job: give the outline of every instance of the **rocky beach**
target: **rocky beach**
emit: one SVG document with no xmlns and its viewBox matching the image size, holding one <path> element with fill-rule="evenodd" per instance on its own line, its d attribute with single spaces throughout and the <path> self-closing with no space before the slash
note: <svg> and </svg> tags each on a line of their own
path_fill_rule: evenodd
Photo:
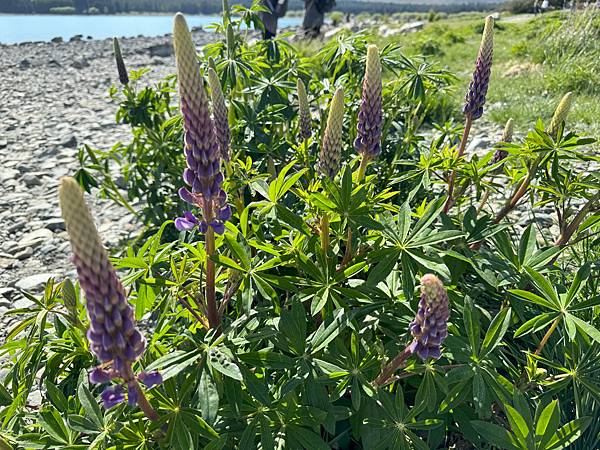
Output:
<svg viewBox="0 0 600 450">
<path fill-rule="evenodd" d="M 107 94 L 110 85 L 119 83 L 113 57 L 112 40 L 93 40 L 77 37 L 68 42 L 28 43 L 0 47 L 0 183 L 2 190 L 0 203 L 0 336 L 5 334 L 13 317 L 3 315 L 10 309 L 28 307 L 32 302 L 22 295 L 22 291 L 40 293 L 47 279 L 52 277 L 59 281 L 69 275 L 75 281 L 73 265 L 69 261 L 70 248 L 58 205 L 57 190 L 59 177 L 73 174 L 79 167 L 77 156 L 79 147 L 86 144 L 99 149 L 108 149 L 119 141 L 126 142 L 130 139 L 128 126 L 115 123 L 116 105 Z M 151 68 L 140 83 L 152 83 L 175 71 L 170 36 L 126 38 L 120 43 L 129 69 Z M 87 197 L 106 245 L 112 247 L 139 232 L 131 214 L 109 201 L 91 195 Z M 198 31 L 193 34 L 197 45 L 202 46 L 215 37 L 209 33 Z"/>
</svg>

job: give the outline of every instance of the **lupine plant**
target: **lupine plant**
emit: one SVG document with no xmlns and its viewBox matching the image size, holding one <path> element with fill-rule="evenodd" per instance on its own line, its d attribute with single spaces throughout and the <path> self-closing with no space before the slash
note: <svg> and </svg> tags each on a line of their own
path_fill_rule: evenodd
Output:
<svg viewBox="0 0 600 450">
<path fill-rule="evenodd" d="M 134 71 L 112 95 L 120 102 L 118 120 L 132 124 L 133 143 L 118 147 L 124 173 L 130 176 L 135 155 L 147 157 L 124 184 L 113 179 L 112 156 L 85 148 L 77 177 L 60 180 L 59 196 L 78 278 L 50 280 L 41 296 L 24 293 L 33 306 L 9 312 L 17 317 L 1 349 L 3 372 L 0 384 L 0 448 L 276 449 L 445 449 L 449 448 L 556 449 L 592 449 L 600 447 L 600 368 L 600 299 L 598 279 L 599 182 L 595 172 L 582 172 L 577 165 L 598 163 L 590 138 L 580 137 L 568 113 L 578 94 L 567 94 L 547 123 L 536 117 L 529 124 L 508 120 L 491 149 L 474 155 L 464 152 L 472 123 L 485 118 L 484 106 L 491 68 L 493 20 L 486 19 L 481 48 L 464 106 L 465 127 L 435 124 L 438 102 L 454 78 L 419 57 L 406 57 L 394 45 L 377 48 L 368 35 L 342 33 L 308 58 L 283 38 L 247 44 L 247 27 L 255 22 L 260 7 L 236 7 L 237 20 L 225 2 L 221 41 L 206 46 L 198 56 L 183 15 L 175 16 L 173 34 L 178 76 L 154 87 L 141 87 L 142 77 Z M 121 249 L 104 249 L 80 186 L 127 206 L 139 217 L 140 238 Z M 180 105 L 169 101 L 177 85 Z M 114 75 L 123 78 L 124 57 Z"/>
</svg>

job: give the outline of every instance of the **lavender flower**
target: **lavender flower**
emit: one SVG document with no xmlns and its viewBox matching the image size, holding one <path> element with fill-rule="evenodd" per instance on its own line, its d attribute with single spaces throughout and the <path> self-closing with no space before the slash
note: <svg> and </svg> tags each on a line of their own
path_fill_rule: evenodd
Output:
<svg viewBox="0 0 600 450">
<path fill-rule="evenodd" d="M 342 88 L 338 88 L 335 93 L 331 103 L 325 131 L 323 138 L 318 166 L 318 169 L 321 174 L 333 179 L 339 170 L 341 165 L 342 143 L 342 132 L 344 108 L 344 93 Z"/>
<path fill-rule="evenodd" d="M 128 74 L 122 55 L 119 42 L 117 38 L 113 38 L 114 54 L 116 62 L 120 83 L 125 86 L 129 84 L 129 79 Z"/>
<path fill-rule="evenodd" d="M 512 142 L 513 133 L 514 129 L 514 122 L 512 118 L 509 118 L 506 124 L 501 138 L 500 143 L 508 143 Z M 501 148 L 498 148 L 495 152 L 490 163 L 490 164 L 494 165 L 505 159 L 508 155 L 508 151 Z M 501 170 L 501 166 L 495 171 L 499 172 Z"/>
<path fill-rule="evenodd" d="M 485 18 L 485 24 L 481 43 L 474 71 L 472 77 L 465 99 L 465 104 L 463 110 L 464 114 L 471 117 L 474 120 L 480 118 L 483 114 L 483 107 L 486 101 L 486 96 L 490 78 L 493 55 L 493 36 L 494 20 L 491 15 Z"/>
<path fill-rule="evenodd" d="M 562 123 L 565 122 L 570 109 L 572 104 L 572 100 L 573 96 L 572 92 L 568 92 L 568 93 L 564 95 L 554 113 L 548 128 L 548 133 L 554 138 L 555 138 Z"/>
<path fill-rule="evenodd" d="M 228 111 L 226 106 L 224 97 L 219 78 L 215 70 L 212 67 L 208 69 L 208 80 L 210 89 L 213 111 L 213 117 L 215 128 L 215 132 L 219 147 L 221 157 L 227 161 L 230 161 L 230 154 L 229 150 L 231 138 L 231 134 L 228 119 Z"/>
<path fill-rule="evenodd" d="M 358 118 L 357 135 L 354 146 L 358 153 L 368 159 L 375 159 L 379 154 L 381 150 L 381 138 L 383 114 L 382 105 L 382 90 L 381 67 L 378 50 L 375 45 L 369 45 L 367 52 L 366 70 L 363 82 L 361 103 Z"/>
<path fill-rule="evenodd" d="M 187 166 L 182 177 L 191 190 L 182 187 L 178 193 L 183 200 L 199 208 L 202 213 L 202 220 L 197 219 L 190 211 L 174 222 L 179 230 L 187 230 L 189 226 L 198 225 L 201 232 L 206 232 L 208 227 L 212 227 L 216 233 L 221 234 L 224 230 L 224 222 L 231 217 L 231 211 L 227 203 L 227 196 L 222 188 L 223 178 L 220 165 L 221 161 L 219 149 L 215 135 L 214 124 L 210 116 L 209 107 L 200 72 L 195 49 L 189 29 L 183 15 L 179 12 L 175 17 L 173 34 L 183 121 L 185 140 L 184 150 Z"/>
<path fill-rule="evenodd" d="M 311 137 L 312 133 L 311 119 L 310 115 L 309 104 L 306 89 L 304 84 L 300 78 L 297 81 L 298 110 L 298 113 L 300 137 L 305 140 Z"/>
<path fill-rule="evenodd" d="M 92 353 L 103 363 L 101 368 L 97 368 L 90 373 L 90 382 L 103 384 L 119 378 L 124 380 L 129 387 L 128 394 L 137 398 L 139 388 L 135 379 L 131 366 L 143 353 L 145 346 L 145 339 L 135 325 L 133 309 L 126 300 L 124 290 L 103 246 L 90 213 L 85 203 L 81 190 L 74 178 L 66 177 L 61 180 L 59 192 L 60 205 L 70 239 L 73 253 L 72 259 L 76 267 L 80 284 L 86 296 L 86 307 L 90 324 L 87 335 Z M 107 388 L 102 397 L 107 409 L 125 399 L 120 385 Z"/>
<path fill-rule="evenodd" d="M 423 361 L 430 357 L 437 359 L 441 357 L 441 351 L 440 347 L 442 343 L 447 336 L 447 322 L 449 318 L 449 305 L 447 292 L 439 278 L 432 274 L 426 274 L 421 279 L 421 295 L 417 315 L 410 325 L 411 334 L 415 338 L 409 346 L 411 353 L 416 353 Z"/>
</svg>

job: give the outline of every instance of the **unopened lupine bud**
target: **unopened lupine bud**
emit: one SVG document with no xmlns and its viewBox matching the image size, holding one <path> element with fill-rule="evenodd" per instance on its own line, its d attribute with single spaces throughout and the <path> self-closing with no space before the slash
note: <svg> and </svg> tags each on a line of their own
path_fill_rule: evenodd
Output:
<svg viewBox="0 0 600 450">
<path fill-rule="evenodd" d="M 381 150 L 381 137 L 383 116 L 382 103 L 382 90 L 381 65 L 378 50 L 375 45 L 369 45 L 367 53 L 366 69 L 362 89 L 362 96 L 358 118 L 357 135 L 354 146 L 358 153 L 369 159 L 373 159 L 377 157 Z"/>
<path fill-rule="evenodd" d="M 573 97 L 572 92 L 568 92 L 568 93 L 564 95 L 554 113 L 548 128 L 548 132 L 551 136 L 555 138 L 562 123 L 565 122 L 570 109 L 572 104 L 572 99 Z"/>
<path fill-rule="evenodd" d="M 308 139 L 312 134 L 312 128 L 311 119 L 307 94 L 305 86 L 300 77 L 297 81 L 298 111 L 299 128 L 301 139 Z"/>
<path fill-rule="evenodd" d="M 210 90 L 212 103 L 213 117 L 215 127 L 215 131 L 221 157 L 227 161 L 230 161 L 230 152 L 229 150 L 231 138 L 231 134 L 228 119 L 228 111 L 225 102 L 225 100 L 220 81 L 216 72 L 213 68 L 208 68 L 208 79 Z"/>
<path fill-rule="evenodd" d="M 486 101 L 486 96 L 489 84 L 492 65 L 493 53 L 493 36 L 494 20 L 491 15 L 485 18 L 485 24 L 481 43 L 475 67 L 465 99 L 465 104 L 463 110 L 464 114 L 471 117 L 474 120 L 480 118 L 483 114 L 483 107 Z"/>
<path fill-rule="evenodd" d="M 224 222 L 230 218 L 232 212 L 227 204 L 227 196 L 222 187 L 223 179 L 219 147 L 216 140 L 213 121 L 210 116 L 208 103 L 191 34 L 183 15 L 179 12 L 175 17 L 173 34 L 185 141 L 184 151 L 187 165 L 182 177 L 191 190 L 182 187 L 178 193 L 183 200 L 199 208 L 202 212 L 202 220 L 197 219 L 191 212 L 186 212 L 184 216 L 176 219 L 175 224 L 179 230 L 189 229 L 198 225 L 201 232 L 206 232 L 210 225 L 220 235 L 224 230 Z"/>
<path fill-rule="evenodd" d="M 74 323 L 79 323 L 78 314 L 77 296 L 73 284 L 69 278 L 67 278 L 63 281 L 61 292 L 64 305 L 67 310 L 69 319 Z"/>
<path fill-rule="evenodd" d="M 341 166 L 342 144 L 342 133 L 344 109 L 344 93 L 342 88 L 338 88 L 335 93 L 331 102 L 327 123 L 322 142 L 320 156 L 318 165 L 318 169 L 321 174 L 327 176 L 332 179 L 336 176 Z"/>
<path fill-rule="evenodd" d="M 123 379 L 129 384 L 133 379 L 131 364 L 139 358 L 145 347 L 145 339 L 136 327 L 133 310 L 125 297 L 124 289 L 108 257 L 83 196 L 83 193 L 75 179 L 68 177 L 61 179 L 59 194 L 60 206 L 70 239 L 73 253 L 72 259 L 76 267 L 80 285 L 85 293 L 87 310 L 90 326 L 87 335 L 92 353 L 103 363 L 102 368 L 98 368 L 90 373 L 90 381 L 97 383 L 105 383 L 117 378 Z M 102 396 L 108 408 L 124 399 L 121 386 L 108 388 Z"/>
<path fill-rule="evenodd" d="M 514 129 L 514 122 L 512 118 L 509 118 L 506 124 L 501 138 L 500 143 L 508 143 L 512 142 L 512 138 Z M 495 151 L 493 158 L 490 163 L 494 165 L 505 159 L 508 155 L 508 151 L 500 148 Z M 501 167 L 496 170 L 501 170 Z"/>
<path fill-rule="evenodd" d="M 441 355 L 441 344 L 447 336 L 447 323 L 450 315 L 448 296 L 445 288 L 437 276 L 430 274 L 426 274 L 421 279 L 421 294 L 416 317 L 410 325 L 411 334 L 415 338 L 409 347 L 410 351 L 418 356 L 423 360 L 430 358 L 438 359 Z"/>
<path fill-rule="evenodd" d="M 113 38 L 114 54 L 116 62 L 120 83 L 123 85 L 128 85 L 129 81 L 129 77 L 123 58 L 119 42 L 117 38 Z"/>
</svg>

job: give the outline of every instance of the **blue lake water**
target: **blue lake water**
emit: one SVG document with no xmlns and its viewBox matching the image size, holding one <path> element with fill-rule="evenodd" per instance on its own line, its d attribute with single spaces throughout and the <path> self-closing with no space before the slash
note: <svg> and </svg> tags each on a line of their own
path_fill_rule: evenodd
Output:
<svg viewBox="0 0 600 450">
<path fill-rule="evenodd" d="M 151 36 L 163 35 L 172 31 L 172 15 L 29 15 L 8 15 L 0 15 L 0 43 L 17 43 L 31 41 L 48 41 L 55 37 L 61 37 L 66 40 L 76 35 L 90 36 L 97 40 L 115 36 L 120 37 L 124 36 L 129 37 L 140 35 Z M 200 26 L 205 27 L 220 20 L 220 16 L 198 16 L 188 15 L 187 19 L 190 27 Z M 279 20 L 279 27 L 294 26 L 301 24 L 301 17 L 285 17 Z"/>
</svg>

